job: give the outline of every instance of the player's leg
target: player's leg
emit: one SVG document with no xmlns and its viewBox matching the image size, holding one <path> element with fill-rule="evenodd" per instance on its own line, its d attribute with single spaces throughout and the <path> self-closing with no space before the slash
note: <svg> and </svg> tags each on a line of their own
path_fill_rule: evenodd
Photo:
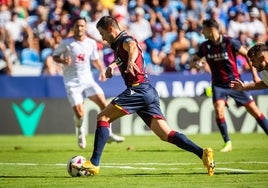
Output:
<svg viewBox="0 0 268 188">
<path fill-rule="evenodd" d="M 243 106 L 241 105 L 245 106 L 246 110 L 255 118 L 258 123 L 262 128 L 265 132 L 267 135 L 268 133 L 268 121 L 267 119 L 259 109 L 256 104 L 249 92 L 245 91 L 240 92 L 235 90 L 231 90 L 231 94 L 235 100 L 237 104 L 238 105 Z"/>
<path fill-rule="evenodd" d="M 104 95 L 105 94 L 98 94 L 96 95 L 91 96 L 88 98 L 94 102 L 94 103 L 98 105 L 101 110 L 103 110 L 106 106 L 107 104 L 106 99 Z M 113 133 L 112 128 L 112 124 L 110 125 L 109 134 L 109 138 L 108 143 L 115 142 L 119 143 L 124 141 L 125 139 L 124 137 L 120 136 L 117 135 Z"/>
<path fill-rule="evenodd" d="M 229 89 L 218 87 L 213 85 L 212 87 L 213 97 L 213 102 L 215 113 L 216 123 L 219 129 L 221 134 L 224 141 L 224 144 L 221 150 L 219 151 L 223 152 L 227 152 L 232 150 L 232 145 L 228 132 L 228 130 L 225 118 L 225 114 L 224 114 L 226 103 L 227 97 L 229 94 Z"/>
<path fill-rule="evenodd" d="M 82 149 L 85 149 L 86 147 L 86 135 L 84 131 L 82 126 L 84 121 L 83 122 L 84 118 L 84 108 L 83 103 L 80 103 L 80 104 L 73 106 L 74 114 L 75 112 L 74 119 L 74 120 L 77 131 L 78 146 Z"/>
<path fill-rule="evenodd" d="M 152 119 L 150 127 L 151 129 L 161 140 L 172 143 L 185 150 L 191 152 L 195 153 L 199 158 L 202 158 L 203 149 L 202 148 L 198 146 L 186 137 L 184 134 L 180 133 L 177 132 L 170 129 L 165 120 L 161 119 Z"/>
<path fill-rule="evenodd" d="M 99 172 L 100 167 L 99 166 L 100 161 L 103 150 L 109 138 L 109 133 L 110 123 L 119 118 L 125 115 L 126 113 L 117 107 L 112 104 L 110 104 L 104 108 L 98 115 L 97 120 L 97 127 L 95 133 L 94 145 L 93 152 L 91 156 L 90 160 L 83 164 L 83 168 L 84 168 L 90 173 L 93 175 L 97 175 Z"/>
<path fill-rule="evenodd" d="M 224 141 L 224 144 L 221 150 L 219 151 L 223 152 L 227 152 L 232 150 L 232 146 L 230 138 L 228 132 L 227 124 L 226 124 L 224 112 L 225 108 L 226 102 L 225 100 L 218 100 L 214 102 L 214 106 L 215 112 L 216 122 L 221 134 Z"/>
<path fill-rule="evenodd" d="M 83 130 L 84 109 L 83 102 L 83 97 L 81 93 L 82 89 L 83 90 L 82 86 L 73 87 L 67 86 L 66 87 L 67 97 L 73 109 L 74 113 L 74 122 L 76 127 L 76 131 L 78 140 L 78 146 L 83 149 L 86 147 L 86 139 L 85 134 Z"/>
<path fill-rule="evenodd" d="M 151 130 L 162 140 L 173 144 L 187 151 L 191 152 L 195 154 L 202 160 L 208 171 L 208 175 L 211 176 L 214 174 L 215 168 L 215 163 L 213 157 L 213 152 L 211 148 L 207 148 L 203 149 L 199 146 L 189 139 L 183 134 L 170 129 L 165 120 L 161 119 L 152 119 L 150 125 Z"/>
<path fill-rule="evenodd" d="M 245 107 L 249 113 L 253 116 L 264 131 L 267 135 L 268 133 L 268 121 L 266 117 L 264 115 L 259 109 L 254 101 L 251 102 L 245 105 Z"/>
</svg>

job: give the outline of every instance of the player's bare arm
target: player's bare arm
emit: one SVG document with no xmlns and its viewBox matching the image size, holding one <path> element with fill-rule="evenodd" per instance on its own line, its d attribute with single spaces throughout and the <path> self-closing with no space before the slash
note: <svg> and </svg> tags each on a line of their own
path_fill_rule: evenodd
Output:
<svg viewBox="0 0 268 188">
<path fill-rule="evenodd" d="M 107 68 L 105 72 L 106 79 L 107 78 L 112 78 L 114 72 L 114 68 L 117 67 L 116 61 L 115 61 L 111 63 Z"/>
<path fill-rule="evenodd" d="M 251 69 L 252 73 L 252 75 L 254 82 L 260 82 L 261 80 L 259 76 L 258 75 L 256 68 L 252 66 L 252 62 L 250 60 L 247 55 L 247 51 L 248 51 L 245 47 L 241 46 L 238 52 L 242 55 L 247 58 L 247 61 Z"/>
<path fill-rule="evenodd" d="M 240 80 L 236 79 L 235 81 L 231 81 L 230 87 L 233 89 L 240 91 L 249 90 L 256 90 L 267 89 L 268 86 L 262 81 L 249 83 L 244 83 Z"/>
<path fill-rule="evenodd" d="M 105 76 L 105 71 L 103 63 L 99 60 L 97 59 L 98 60 L 93 60 L 92 63 L 94 67 L 98 70 L 99 70 L 99 80 L 102 81 L 106 81 L 107 79 L 106 74 Z"/>
<path fill-rule="evenodd" d="M 60 63 L 66 65 L 70 65 L 71 63 L 71 57 L 70 56 L 66 57 L 57 56 L 53 56 L 53 60 L 58 63 Z"/>
<path fill-rule="evenodd" d="M 123 48 L 127 51 L 129 55 L 128 62 L 127 61 L 128 66 L 125 72 L 127 73 L 131 73 L 134 77 L 135 74 L 140 72 L 140 70 L 138 66 L 137 66 L 135 62 L 138 56 L 139 51 L 137 50 L 139 50 L 135 41 L 131 41 L 127 42 L 124 42 L 123 44 Z"/>
<path fill-rule="evenodd" d="M 241 80 L 237 79 L 232 81 L 231 80 L 230 86 L 231 88 L 239 91 L 245 90 L 244 85 L 244 84 Z"/>
</svg>

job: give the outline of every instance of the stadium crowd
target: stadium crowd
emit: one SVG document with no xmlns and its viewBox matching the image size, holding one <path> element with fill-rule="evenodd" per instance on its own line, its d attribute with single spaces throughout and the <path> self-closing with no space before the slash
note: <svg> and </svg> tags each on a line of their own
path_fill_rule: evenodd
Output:
<svg viewBox="0 0 268 188">
<path fill-rule="evenodd" d="M 111 49 L 107 44 L 103 42 L 95 26 L 100 17 L 107 15 L 112 15 L 119 22 L 120 26 L 136 38 L 144 52 L 144 57 L 149 74 L 160 74 L 163 72 L 180 72 L 192 74 L 200 73 L 210 71 L 204 66 L 198 66 L 190 64 L 188 60 L 191 55 L 195 53 L 199 46 L 205 39 L 202 33 L 202 22 L 204 19 L 213 18 L 218 21 L 221 26 L 221 32 L 239 40 L 245 47 L 249 48 L 257 42 L 268 43 L 268 32 L 268 0 L 262 0 L 170 0 L 57 0 L 0 0 L 0 59 L 8 65 L 0 71 L 2 73 L 8 74 L 12 75 L 12 65 L 17 64 L 35 66 L 43 66 L 42 74 L 51 75 L 61 75 L 61 67 L 55 63 L 50 55 L 59 42 L 64 38 L 72 35 L 71 27 L 72 19 L 78 16 L 84 16 L 87 20 L 87 34 L 97 41 L 99 52 L 103 61 L 107 65 L 113 61 L 113 54 Z M 241 73 L 249 71 L 249 67 L 245 58 L 241 56 L 237 55 L 239 69 Z M 35 55 L 38 56 L 31 63 L 28 59 Z"/>
</svg>

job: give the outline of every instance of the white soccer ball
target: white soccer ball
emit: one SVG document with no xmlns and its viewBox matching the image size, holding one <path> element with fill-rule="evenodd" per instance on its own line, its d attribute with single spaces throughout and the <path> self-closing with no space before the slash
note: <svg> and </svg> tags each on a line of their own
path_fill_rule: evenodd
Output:
<svg viewBox="0 0 268 188">
<path fill-rule="evenodd" d="M 73 157 L 68 161 L 67 166 L 67 171 L 70 176 L 75 177 L 84 176 L 88 176 L 91 174 L 87 171 L 82 169 L 82 166 L 83 164 L 86 160 L 86 158 L 82 156 L 75 156 Z"/>
</svg>

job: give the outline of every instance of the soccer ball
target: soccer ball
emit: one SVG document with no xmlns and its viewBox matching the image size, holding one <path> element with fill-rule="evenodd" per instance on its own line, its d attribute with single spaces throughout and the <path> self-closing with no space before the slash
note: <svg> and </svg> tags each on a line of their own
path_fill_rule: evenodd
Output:
<svg viewBox="0 0 268 188">
<path fill-rule="evenodd" d="M 82 165 L 86 160 L 86 158 L 82 156 L 75 156 L 73 157 L 68 161 L 67 166 L 67 171 L 70 176 L 75 177 L 84 176 L 88 176 L 91 174 L 87 171 L 82 169 Z"/>
</svg>

